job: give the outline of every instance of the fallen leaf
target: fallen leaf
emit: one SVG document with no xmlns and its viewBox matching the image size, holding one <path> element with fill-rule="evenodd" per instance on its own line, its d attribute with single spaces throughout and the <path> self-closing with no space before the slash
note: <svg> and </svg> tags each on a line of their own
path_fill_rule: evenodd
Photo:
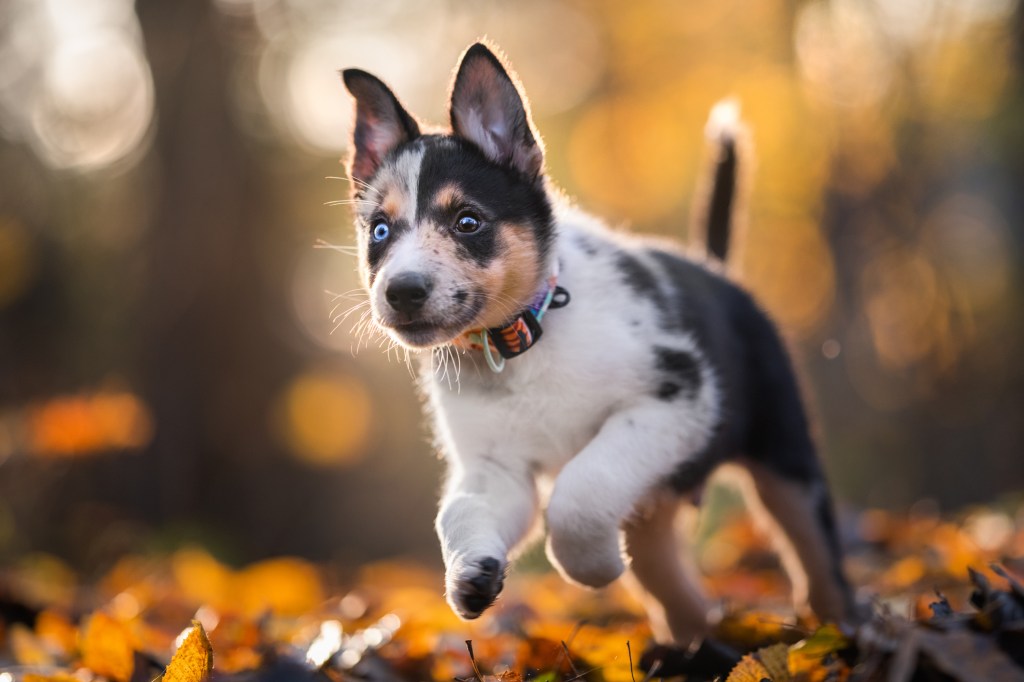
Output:
<svg viewBox="0 0 1024 682">
<path fill-rule="evenodd" d="M 199 621 L 193 620 L 188 633 L 175 653 L 167 667 L 163 676 L 163 682 L 202 682 L 208 678 L 213 666 L 213 652 L 207 633 Z"/>
<path fill-rule="evenodd" d="M 789 647 L 785 643 L 781 643 L 760 649 L 755 653 L 744 656 L 739 663 L 730 673 L 726 682 L 763 682 L 767 680 L 771 682 L 790 682 L 791 678 L 788 668 Z"/>
<path fill-rule="evenodd" d="M 56 611 L 45 609 L 37 616 L 35 629 L 38 638 L 52 648 L 58 650 L 62 656 L 69 657 L 77 647 L 78 633 L 76 628 L 67 617 Z"/>
<path fill-rule="evenodd" d="M 836 654 L 848 646 L 849 642 L 836 625 L 826 624 L 818 629 L 809 637 L 791 646 L 789 650 L 788 663 L 789 670 L 794 679 L 811 682 L 845 679 L 848 669 L 846 665 Z"/>
<path fill-rule="evenodd" d="M 55 662 L 53 657 L 28 627 L 19 623 L 11 626 L 8 636 L 10 647 L 16 660 L 20 665 L 31 666 L 53 666 Z"/>
<path fill-rule="evenodd" d="M 134 670 L 134 650 L 129 633 L 124 625 L 103 612 L 98 612 L 90 617 L 83 629 L 82 646 L 82 665 L 98 674 L 120 682 L 128 682 Z"/>
</svg>

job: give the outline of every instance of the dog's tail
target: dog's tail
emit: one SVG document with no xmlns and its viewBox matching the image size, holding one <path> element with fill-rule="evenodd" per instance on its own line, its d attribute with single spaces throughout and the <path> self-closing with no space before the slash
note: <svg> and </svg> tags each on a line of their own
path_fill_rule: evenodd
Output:
<svg viewBox="0 0 1024 682">
<path fill-rule="evenodd" d="M 711 110 L 705 132 L 710 150 L 708 168 L 697 192 L 694 204 L 693 225 L 695 232 L 702 237 L 709 256 L 725 261 L 738 234 L 742 230 L 744 221 L 743 206 L 745 202 L 746 178 L 749 172 L 750 159 L 748 134 L 740 116 L 738 102 L 734 99 L 726 99 L 717 103 Z"/>
</svg>

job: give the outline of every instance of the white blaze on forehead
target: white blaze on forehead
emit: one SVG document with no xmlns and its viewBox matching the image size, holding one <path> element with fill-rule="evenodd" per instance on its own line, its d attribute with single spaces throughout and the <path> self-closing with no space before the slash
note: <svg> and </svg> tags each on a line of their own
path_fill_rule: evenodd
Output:
<svg viewBox="0 0 1024 682">
<path fill-rule="evenodd" d="M 415 219 L 417 208 L 418 181 L 424 155 L 423 146 L 417 146 L 405 151 L 392 162 L 382 169 L 374 184 L 378 188 L 382 198 L 381 205 L 392 221 L 405 220 L 410 228 L 415 227 Z"/>
</svg>

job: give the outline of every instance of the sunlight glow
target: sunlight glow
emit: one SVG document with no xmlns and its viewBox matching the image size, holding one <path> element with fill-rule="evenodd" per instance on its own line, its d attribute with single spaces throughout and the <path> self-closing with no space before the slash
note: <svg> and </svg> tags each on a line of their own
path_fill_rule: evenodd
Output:
<svg viewBox="0 0 1024 682">
<path fill-rule="evenodd" d="M 335 9 L 305 8 L 299 2 L 284 12 L 257 9 L 256 17 L 268 40 L 259 62 L 260 95 L 275 124 L 312 151 L 336 153 L 347 148 L 352 126 L 352 104 L 337 75 L 340 68 L 359 67 L 383 79 L 412 113 L 427 122 L 447 122 L 446 98 L 450 77 L 449 68 L 463 47 L 484 34 L 516 56 L 515 65 L 525 82 L 535 115 L 542 116 L 576 107 L 595 87 L 604 65 L 601 38 L 591 18 L 566 3 L 534 0 L 518 4 L 515 12 L 495 12 L 484 6 L 466 5 L 457 12 L 442 5 L 403 5 L 400 12 L 376 9 L 370 17 L 353 11 L 344 4 Z M 223 11 L 237 14 L 244 5 L 244 0 L 232 0 Z M 426 63 L 445 65 L 439 68 L 423 68 Z M 561 74 L 558 79 L 547 78 L 552 71 Z M 543 54 L 534 48 L 544 43 Z M 381 31 L 386 31 L 387 40 L 382 42 Z"/>
<path fill-rule="evenodd" d="M 798 16 L 795 31 L 795 42 L 800 67 L 814 94 L 827 98 L 831 103 L 851 107 L 866 107 L 876 104 L 887 92 L 892 78 L 890 56 L 868 7 L 858 0 L 837 0 L 830 2 L 820 0 L 804 5 Z"/>
<path fill-rule="evenodd" d="M 9 29 L 0 36 L 0 131 L 31 143 L 38 155 L 52 167 L 86 170 L 100 168 L 131 157 L 143 144 L 153 116 L 153 87 L 148 63 L 142 51 L 139 27 L 130 0 L 48 0 L 44 3 L 21 3 L 11 13 Z"/>
<path fill-rule="evenodd" d="M 124 157 L 138 146 L 148 129 L 153 109 L 152 85 L 147 65 L 137 46 L 121 34 L 99 33 L 63 42 L 47 60 L 43 81 L 44 93 L 35 103 L 32 113 L 32 125 L 44 158 L 58 167 L 95 167 L 107 165 Z"/>
<path fill-rule="evenodd" d="M 342 625 L 339 621 L 329 620 L 321 624 L 319 633 L 310 646 L 306 654 L 307 661 L 312 665 L 318 668 L 322 666 L 342 647 Z"/>
</svg>

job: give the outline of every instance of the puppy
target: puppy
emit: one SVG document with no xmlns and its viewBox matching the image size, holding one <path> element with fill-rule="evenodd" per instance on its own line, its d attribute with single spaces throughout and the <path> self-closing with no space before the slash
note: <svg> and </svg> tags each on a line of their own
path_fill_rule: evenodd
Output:
<svg viewBox="0 0 1024 682">
<path fill-rule="evenodd" d="M 488 47 L 477 42 L 463 53 L 450 93 L 450 131 L 425 132 L 384 83 L 364 71 L 349 69 L 342 77 L 356 104 L 351 174 L 361 275 L 376 326 L 407 349 L 456 352 L 462 365 L 456 384 L 433 373 L 429 353 L 423 353 L 422 387 L 448 473 L 436 525 L 446 568 L 445 588 L 449 605 L 463 618 L 477 618 L 499 595 L 509 560 L 544 513 L 547 557 L 568 581 L 597 589 L 629 572 L 640 587 L 657 639 L 687 647 L 703 641 L 708 629 L 708 605 L 680 559 L 673 521 L 680 503 L 692 499 L 714 467 L 730 459 L 748 470 L 756 504 L 774 520 L 798 608 L 809 606 L 823 620 L 841 620 L 850 612 L 850 592 L 843 575 L 830 498 L 787 356 L 772 323 L 747 293 L 711 269 L 687 259 L 672 245 L 657 244 L 612 231 L 565 201 L 544 176 L 544 152 L 516 77 Z M 726 134 L 723 162 L 735 162 L 735 148 Z M 729 187 L 716 187 L 713 202 L 729 196 Z"/>
</svg>

